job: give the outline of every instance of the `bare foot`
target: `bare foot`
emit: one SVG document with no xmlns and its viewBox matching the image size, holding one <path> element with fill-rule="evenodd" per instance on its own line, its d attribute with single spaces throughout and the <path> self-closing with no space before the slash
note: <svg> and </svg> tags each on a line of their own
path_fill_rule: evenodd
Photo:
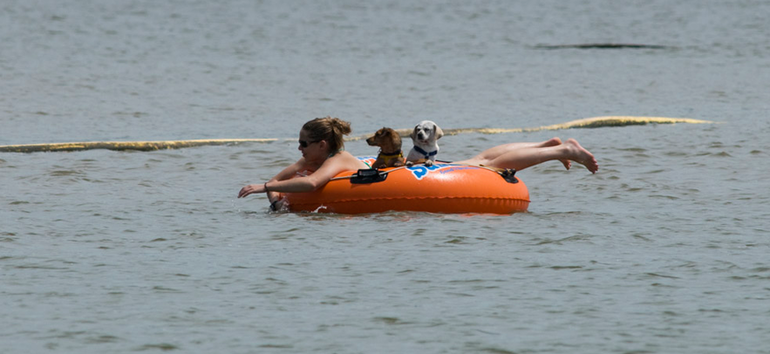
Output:
<svg viewBox="0 0 770 354">
<path fill-rule="evenodd" d="M 562 143 L 561 139 L 557 137 L 554 137 L 542 143 L 541 146 L 546 147 L 561 145 Z M 560 162 L 564 165 L 565 169 L 569 170 L 571 167 L 571 161 L 568 159 L 559 159 Z"/>
<path fill-rule="evenodd" d="M 574 139 L 568 139 L 563 145 L 569 148 L 570 154 L 570 160 L 577 162 L 585 166 L 591 173 L 596 173 L 599 169 L 597 161 L 593 155 L 589 151 L 584 148 Z"/>
</svg>

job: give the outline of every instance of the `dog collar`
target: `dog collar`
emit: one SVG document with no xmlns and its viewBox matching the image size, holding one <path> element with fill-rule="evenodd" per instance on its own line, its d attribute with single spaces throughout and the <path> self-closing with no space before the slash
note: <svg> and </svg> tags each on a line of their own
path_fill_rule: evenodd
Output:
<svg viewBox="0 0 770 354">
<path fill-rule="evenodd" d="M 390 154 L 383 153 L 381 150 L 377 158 L 383 160 L 386 165 L 390 164 L 391 161 L 395 159 L 396 160 L 403 160 L 403 154 L 402 149 L 394 153 Z"/>
<path fill-rule="evenodd" d="M 390 158 L 403 157 L 403 153 L 402 150 L 398 150 L 397 152 L 391 153 L 385 153 L 381 150 L 379 154 L 381 157 L 386 158 Z"/>
<path fill-rule="evenodd" d="M 433 156 L 437 155 L 438 151 L 438 150 L 430 152 L 427 152 L 418 146 L 414 146 L 414 149 L 418 152 L 425 156 L 425 158 L 429 158 L 432 156 Z"/>
</svg>

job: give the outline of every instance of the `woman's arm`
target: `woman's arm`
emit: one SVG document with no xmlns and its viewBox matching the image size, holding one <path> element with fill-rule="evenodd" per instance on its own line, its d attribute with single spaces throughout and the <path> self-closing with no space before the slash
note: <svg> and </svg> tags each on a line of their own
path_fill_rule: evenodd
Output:
<svg viewBox="0 0 770 354">
<path fill-rule="evenodd" d="M 304 157 L 299 160 L 291 165 L 287 167 L 272 178 L 266 183 L 263 187 L 268 183 L 277 181 L 286 180 L 290 179 L 296 176 L 299 171 L 304 168 Z M 269 189 L 265 191 L 269 202 L 271 206 L 271 208 L 275 208 L 275 203 L 280 200 L 280 193 L 275 191 L 270 191 Z"/>
<path fill-rule="evenodd" d="M 285 168 L 265 183 L 263 184 L 251 184 L 244 187 L 239 191 L 238 198 L 242 198 L 255 193 L 266 193 L 269 201 L 272 203 L 278 196 L 277 191 L 272 190 L 269 188 L 266 189 L 268 183 L 272 184 L 277 181 L 287 180 L 292 178 L 304 166 L 302 158 L 293 164 Z"/>
<path fill-rule="evenodd" d="M 238 198 L 242 198 L 251 194 L 268 192 L 268 199 L 272 202 L 278 197 L 277 192 L 289 193 L 304 192 L 310 192 L 322 187 L 326 184 L 335 176 L 341 172 L 351 170 L 355 170 L 368 167 L 363 163 L 348 153 L 343 151 L 332 157 L 326 159 L 320 167 L 314 172 L 308 176 L 300 177 L 294 177 L 298 171 L 304 170 L 304 164 L 302 159 L 293 165 L 285 169 L 267 182 L 262 184 L 253 184 L 243 187 L 239 193 Z"/>
<path fill-rule="evenodd" d="M 297 171 L 301 170 L 303 165 L 300 160 L 295 164 L 285 169 L 267 182 L 262 184 L 253 184 L 243 187 L 239 193 L 238 198 L 242 198 L 251 194 L 267 192 L 271 203 L 277 196 L 276 192 L 290 193 L 303 192 L 311 192 L 323 186 L 331 180 L 334 176 L 343 171 L 357 168 L 360 166 L 351 164 L 349 160 L 341 154 L 337 155 L 324 161 L 320 168 L 308 176 L 300 177 L 294 177 Z"/>
<path fill-rule="evenodd" d="M 343 171 L 353 169 L 345 163 L 347 161 L 341 156 L 335 156 L 325 160 L 318 169 L 308 176 L 298 177 L 289 176 L 289 178 L 283 179 L 279 179 L 268 181 L 267 186 L 269 191 L 289 193 L 306 192 L 311 192 L 322 187 L 338 174 Z"/>
</svg>

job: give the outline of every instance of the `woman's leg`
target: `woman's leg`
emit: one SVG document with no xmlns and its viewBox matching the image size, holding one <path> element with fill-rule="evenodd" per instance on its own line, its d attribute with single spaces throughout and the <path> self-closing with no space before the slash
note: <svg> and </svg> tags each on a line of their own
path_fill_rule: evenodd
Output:
<svg viewBox="0 0 770 354">
<path fill-rule="evenodd" d="M 560 145 L 562 144 L 561 138 L 555 137 L 542 142 L 517 142 L 500 145 L 490 148 L 484 151 L 470 160 L 466 160 L 466 162 L 473 160 L 476 161 L 483 161 L 487 163 L 475 163 L 480 164 L 489 165 L 489 162 L 512 151 L 520 150 L 524 148 L 543 147 L 548 147 Z M 571 162 L 567 159 L 559 159 L 568 171 L 571 166 Z"/>
<path fill-rule="evenodd" d="M 594 156 L 574 139 L 570 139 L 562 143 L 557 137 L 541 143 L 519 143 L 505 144 L 488 149 L 471 159 L 457 162 L 466 164 L 481 165 L 500 168 L 510 168 L 521 170 L 551 160 L 560 160 L 564 165 L 569 170 L 571 160 L 584 165 L 590 172 L 595 173 L 598 169 L 598 164 Z"/>
</svg>

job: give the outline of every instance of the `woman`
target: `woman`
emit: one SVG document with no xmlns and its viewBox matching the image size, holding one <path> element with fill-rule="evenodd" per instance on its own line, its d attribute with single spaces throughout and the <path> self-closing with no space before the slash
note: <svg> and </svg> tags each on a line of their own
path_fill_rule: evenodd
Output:
<svg viewBox="0 0 770 354">
<path fill-rule="evenodd" d="M 250 184 L 239 190 L 238 199 L 256 193 L 266 193 L 272 209 L 279 209 L 280 204 L 279 192 L 311 192 L 323 186 L 338 174 L 344 171 L 353 171 L 370 167 L 344 150 L 344 136 L 351 132 L 350 123 L 336 118 L 327 117 L 314 119 L 304 124 L 299 135 L 299 149 L 303 156 L 295 163 L 291 165 L 263 184 Z M 480 165 L 499 168 L 511 168 L 519 170 L 551 160 L 560 160 L 566 169 L 570 169 L 572 161 L 582 164 L 592 173 L 598 171 L 597 161 L 591 153 L 578 144 L 576 140 L 570 139 L 563 143 L 558 137 L 539 143 L 511 143 L 493 147 L 470 159 L 456 162 L 457 164 Z"/>
<path fill-rule="evenodd" d="M 243 187 L 238 194 L 238 199 L 254 193 L 266 193 L 272 209 L 280 209 L 280 204 L 279 192 L 308 192 L 313 191 L 323 186 L 331 180 L 331 178 L 343 171 L 363 169 L 367 169 L 370 167 L 351 154 L 344 150 L 344 141 L 343 136 L 351 132 L 350 123 L 336 118 L 327 117 L 314 119 L 304 124 L 299 135 L 299 146 L 302 156 L 297 162 L 291 165 L 263 184 L 253 184 Z"/>
</svg>

